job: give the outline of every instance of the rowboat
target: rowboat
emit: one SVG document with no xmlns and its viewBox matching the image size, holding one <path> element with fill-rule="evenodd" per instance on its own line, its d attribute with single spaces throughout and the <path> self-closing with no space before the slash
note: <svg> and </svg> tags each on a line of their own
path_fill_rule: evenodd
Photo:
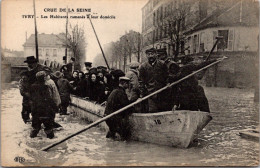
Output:
<svg viewBox="0 0 260 168">
<path fill-rule="evenodd" d="M 205 126 L 209 123 L 212 118 L 209 113 L 200 111 L 193 111 L 182 110 L 178 111 L 170 111 L 154 113 L 134 113 L 130 115 L 129 120 L 131 136 L 130 139 L 133 140 L 151 143 L 176 147 L 187 148 L 193 141 L 198 135 Z M 93 122 L 103 117 L 104 113 L 105 107 L 90 101 L 75 96 L 71 96 L 71 102 L 69 107 L 69 111 L 73 113 L 77 116 L 86 120 Z M 107 124 L 103 122 L 99 125 L 102 130 L 108 130 Z"/>
</svg>

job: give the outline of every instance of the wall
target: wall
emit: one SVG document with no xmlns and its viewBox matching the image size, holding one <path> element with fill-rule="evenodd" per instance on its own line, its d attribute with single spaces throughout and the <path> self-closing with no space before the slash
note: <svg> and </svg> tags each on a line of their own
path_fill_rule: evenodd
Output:
<svg viewBox="0 0 260 168">
<path fill-rule="evenodd" d="M 11 72 L 10 76 L 12 81 L 18 81 L 20 78 L 20 73 L 27 70 L 28 69 L 27 66 L 14 66 L 12 67 L 11 68 Z"/>
<path fill-rule="evenodd" d="M 233 32 L 233 39 L 229 38 L 228 41 L 230 42 L 231 40 L 232 44 L 232 45 L 231 49 L 228 48 L 223 51 L 251 51 L 255 52 L 258 50 L 257 41 L 257 37 L 259 33 L 257 27 L 218 27 L 214 28 L 210 28 L 192 33 L 191 35 L 187 36 L 187 40 L 190 36 L 191 41 L 187 41 L 185 45 L 186 48 L 189 48 L 190 52 L 186 50 L 186 54 L 194 54 L 193 50 L 194 48 L 194 43 L 193 39 L 195 35 L 199 36 L 199 43 L 197 47 L 197 53 L 202 52 L 198 49 L 202 42 L 204 41 L 204 48 L 206 52 L 209 52 L 213 46 L 215 42 L 214 40 L 213 42 L 214 36 L 214 32 L 218 32 L 218 30 L 228 30 Z M 202 32 L 204 37 L 203 39 L 202 34 Z M 215 50 L 216 51 L 217 50 L 217 46 Z M 216 34 L 215 34 L 216 37 L 218 35 Z"/>
<path fill-rule="evenodd" d="M 1 63 L 1 83 L 7 83 L 11 82 L 11 64 L 3 63 Z"/>
<path fill-rule="evenodd" d="M 232 87 L 241 88 L 253 88 L 257 86 L 258 84 L 259 69 L 258 64 L 259 58 L 256 52 L 255 53 L 251 52 L 235 52 L 231 53 L 223 53 L 220 55 L 224 55 L 228 57 L 228 58 L 217 65 L 208 69 L 205 75 L 201 81 L 199 82 L 203 85 L 211 87 L 227 87 L 234 88 Z"/>
</svg>

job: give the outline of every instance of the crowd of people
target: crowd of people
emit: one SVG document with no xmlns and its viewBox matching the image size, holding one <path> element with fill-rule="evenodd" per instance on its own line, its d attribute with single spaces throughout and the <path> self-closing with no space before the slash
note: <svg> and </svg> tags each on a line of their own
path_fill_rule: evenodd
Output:
<svg viewBox="0 0 260 168">
<path fill-rule="evenodd" d="M 75 59 L 71 58 L 68 64 L 64 64 L 59 71 L 53 73 L 51 69 L 38 63 L 34 56 L 28 56 L 25 62 L 28 64 L 28 71 L 21 73 L 20 88 L 21 95 L 23 96 L 23 102 L 22 117 L 25 123 L 29 121 L 31 113 L 32 117 L 32 125 L 33 129 L 29 137 L 35 138 L 41 128 L 41 124 L 44 124 L 46 133 L 48 138 L 54 138 L 53 128 L 61 125 L 54 122 L 55 114 L 67 115 L 67 108 L 70 102 L 70 94 L 98 103 L 102 105 L 106 105 L 105 112 L 106 116 L 138 99 L 150 94 L 172 82 L 176 81 L 193 72 L 215 61 L 205 61 L 200 63 L 188 62 L 184 62 L 180 65 L 173 61 L 167 55 L 166 49 L 159 49 L 151 48 L 146 51 L 147 61 L 140 65 L 138 62 L 131 62 L 129 71 L 125 74 L 121 69 L 108 69 L 104 66 L 92 67 L 92 62 L 85 62 L 85 72 L 74 70 L 74 63 Z M 145 100 L 123 113 L 107 120 L 106 122 L 109 127 L 108 137 L 114 138 L 118 136 L 127 139 L 127 118 L 132 112 L 141 113 L 150 113 L 174 110 L 181 110 L 202 111 L 209 112 L 209 105 L 203 89 L 198 83 L 198 76 L 192 76 L 186 80 L 151 97 Z"/>
</svg>

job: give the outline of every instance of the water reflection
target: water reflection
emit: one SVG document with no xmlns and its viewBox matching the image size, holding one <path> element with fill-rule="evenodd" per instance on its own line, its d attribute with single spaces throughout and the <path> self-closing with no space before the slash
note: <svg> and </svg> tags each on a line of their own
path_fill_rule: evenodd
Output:
<svg viewBox="0 0 260 168">
<path fill-rule="evenodd" d="M 253 92 L 239 89 L 209 88 L 205 89 L 210 104 L 211 112 L 213 119 L 201 133 L 197 143 L 187 149 L 183 149 L 138 142 L 120 142 L 105 138 L 105 133 L 97 128 L 93 128 L 59 145 L 47 153 L 40 151 L 40 149 L 62 138 L 83 128 L 87 125 L 84 121 L 70 117 L 66 118 L 57 116 L 57 122 L 63 126 L 65 130 L 56 131 L 54 140 L 47 139 L 43 131 L 39 133 L 38 137 L 33 139 L 29 138 L 30 126 L 23 123 L 20 115 L 22 98 L 19 94 L 19 89 L 11 88 L 3 90 L 1 95 L 2 103 L 1 107 L 2 113 L 2 122 L 3 150 L 8 153 L 4 158 L 13 165 L 22 165 L 13 161 L 14 156 L 22 156 L 26 158 L 24 165 L 46 165 L 44 166 L 53 165 L 79 166 L 90 165 L 88 166 L 108 165 L 116 165 L 120 166 L 125 165 L 152 165 L 187 166 L 191 165 L 196 166 L 208 166 L 215 165 L 222 166 L 229 165 L 252 166 L 258 164 L 259 152 L 259 144 L 254 141 L 250 141 L 241 138 L 238 134 L 241 129 L 250 128 L 259 124 L 258 104 L 253 103 Z M 5 144 L 9 144 L 7 149 Z"/>
</svg>

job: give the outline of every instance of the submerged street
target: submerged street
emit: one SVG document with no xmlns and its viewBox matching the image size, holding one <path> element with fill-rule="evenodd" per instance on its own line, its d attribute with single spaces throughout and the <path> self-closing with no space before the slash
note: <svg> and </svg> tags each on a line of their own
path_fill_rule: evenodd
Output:
<svg viewBox="0 0 260 168">
<path fill-rule="evenodd" d="M 259 125 L 259 104 L 254 102 L 254 91 L 241 89 L 229 88 L 208 88 L 204 87 L 206 95 L 209 101 L 211 112 L 213 119 L 203 130 L 199 136 L 198 143 L 193 145 L 187 149 L 182 149 L 133 141 L 127 142 L 114 141 L 110 139 L 105 138 L 106 133 L 98 128 L 93 128 L 61 144 L 47 152 L 39 150 L 85 127 L 88 123 L 72 115 L 63 117 L 58 114 L 56 117 L 56 121 L 63 126 L 63 130 L 55 130 L 55 139 L 47 139 L 45 134 L 42 129 L 37 137 L 32 140 L 29 136 L 31 128 L 30 124 L 24 124 L 21 118 L 22 98 L 16 85 L 13 85 L 2 88 L 1 98 L 2 126 L 1 124 L 2 144 L 2 159 L 7 164 L 19 166 L 23 165 L 38 166 L 46 166 L 50 165 L 63 166 L 86 166 L 113 165 L 160 166 L 164 165 L 171 166 L 257 166 L 259 163 L 259 142 L 241 138 L 238 134 L 242 129 L 253 128 Z M 26 160 L 20 163 L 14 158 L 22 157 Z M 7 151 L 16 151 L 11 153 Z"/>
</svg>

